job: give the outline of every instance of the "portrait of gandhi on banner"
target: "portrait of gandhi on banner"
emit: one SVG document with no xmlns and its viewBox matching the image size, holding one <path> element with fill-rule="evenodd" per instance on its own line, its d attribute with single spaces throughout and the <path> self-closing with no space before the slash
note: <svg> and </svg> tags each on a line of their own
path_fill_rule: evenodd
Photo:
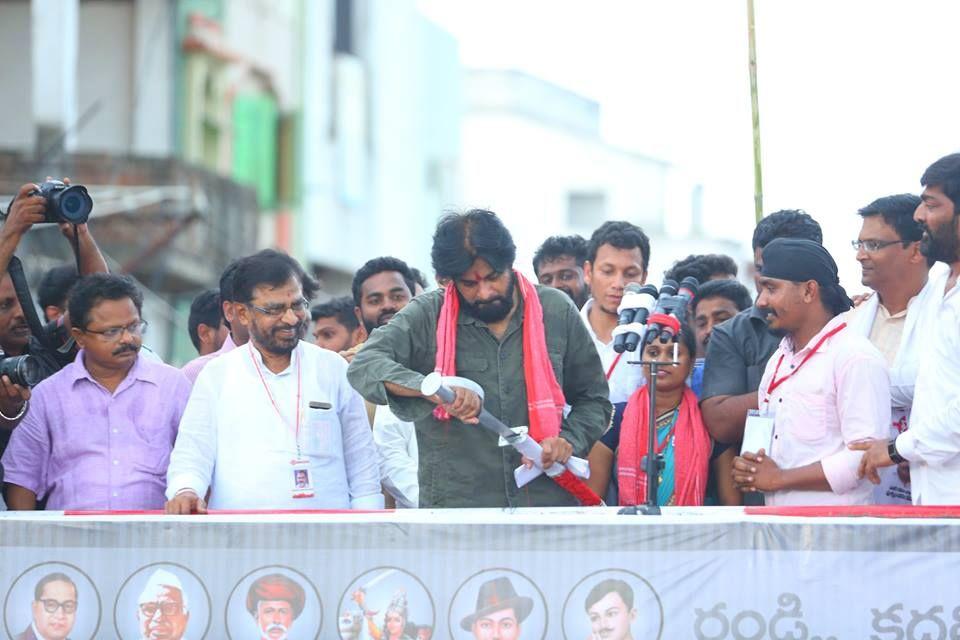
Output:
<svg viewBox="0 0 960 640">
<path fill-rule="evenodd" d="M 16 640 L 86 640 L 95 637 L 100 621 L 101 612 L 99 595 L 90 579 L 78 568 L 66 563 L 48 562 L 30 567 L 10 582 L 8 591 L 5 584 L 4 636 Z"/>
<path fill-rule="evenodd" d="M 546 603 L 538 588 L 525 576 L 515 571 L 504 569 L 491 569 L 474 575 L 462 584 L 454 598 L 449 613 L 452 637 L 465 640 L 540 640 L 546 637 L 547 616 Z"/>
</svg>

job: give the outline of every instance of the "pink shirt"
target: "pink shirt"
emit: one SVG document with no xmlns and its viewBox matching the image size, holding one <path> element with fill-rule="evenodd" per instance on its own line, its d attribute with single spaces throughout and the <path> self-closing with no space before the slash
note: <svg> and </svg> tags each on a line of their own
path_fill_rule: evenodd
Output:
<svg viewBox="0 0 960 640">
<path fill-rule="evenodd" d="M 202 369 L 212 360 L 236 348 L 236 345 L 232 339 L 232 335 L 228 334 L 221 348 L 216 352 L 195 358 L 183 366 L 181 370 L 191 384 L 195 383 L 197 377 Z"/>
<path fill-rule="evenodd" d="M 163 509 L 166 471 L 180 421 L 190 394 L 190 385 L 181 372 L 174 367 L 139 357 L 119 386 L 111 393 L 91 377 L 84 364 L 82 349 L 74 362 L 34 387 L 27 414 L 14 432 L 2 460 L 6 481 L 30 490 L 40 498 L 48 496 L 47 510 L 83 509 L 112 510 Z"/>
<path fill-rule="evenodd" d="M 774 418 L 774 437 L 769 455 L 782 468 L 796 468 L 820 461 L 832 492 L 789 490 L 766 494 L 766 505 L 849 505 L 870 503 L 873 485 L 866 479 L 857 479 L 857 472 L 862 453 L 848 450 L 847 443 L 864 438 L 886 438 L 889 427 L 891 402 L 888 370 L 884 358 L 867 338 L 847 327 L 825 340 L 816 352 L 800 365 L 821 339 L 845 321 L 839 316 L 830 321 L 804 348 L 796 352 L 789 337 L 785 338 L 768 362 L 758 391 L 760 411 L 767 410 Z M 783 357 L 775 379 L 786 379 L 768 395 L 778 363 Z"/>
</svg>

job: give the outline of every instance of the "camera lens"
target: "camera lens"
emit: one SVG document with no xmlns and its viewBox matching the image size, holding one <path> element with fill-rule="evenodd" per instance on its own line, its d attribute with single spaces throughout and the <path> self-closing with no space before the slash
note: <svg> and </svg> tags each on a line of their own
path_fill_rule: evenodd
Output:
<svg viewBox="0 0 960 640">
<path fill-rule="evenodd" d="M 65 221 L 75 224 L 81 224 L 86 222 L 92 209 L 92 200 L 86 191 L 82 186 L 78 185 L 66 188 L 59 197 L 60 213 Z"/>
<path fill-rule="evenodd" d="M 0 375 L 6 375 L 12 383 L 23 386 L 32 387 L 39 383 L 42 377 L 39 363 L 33 356 L 27 355 L 22 356 L 8 357 L 0 360 Z"/>
</svg>

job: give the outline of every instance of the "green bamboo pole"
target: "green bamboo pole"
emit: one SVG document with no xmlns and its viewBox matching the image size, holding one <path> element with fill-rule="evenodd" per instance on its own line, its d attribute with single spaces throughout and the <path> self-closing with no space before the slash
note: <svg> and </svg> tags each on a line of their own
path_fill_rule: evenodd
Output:
<svg viewBox="0 0 960 640">
<path fill-rule="evenodd" d="M 754 168 L 754 192 L 756 221 L 759 222 L 763 216 L 763 197 L 761 159 L 761 145 L 759 111 L 757 80 L 757 59 L 755 37 L 754 0 L 747 0 L 749 52 L 749 63 L 752 121 Z"/>
</svg>

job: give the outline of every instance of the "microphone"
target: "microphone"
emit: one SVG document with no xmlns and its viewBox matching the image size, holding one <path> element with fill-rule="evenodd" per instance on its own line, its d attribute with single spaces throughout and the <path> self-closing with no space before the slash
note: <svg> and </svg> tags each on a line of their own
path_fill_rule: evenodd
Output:
<svg viewBox="0 0 960 640">
<path fill-rule="evenodd" d="M 679 302 L 671 312 L 681 323 L 684 323 L 690 306 L 697 296 L 700 282 L 694 277 L 690 276 L 685 278 L 681 281 L 677 295 Z"/>
<path fill-rule="evenodd" d="M 637 283 L 630 283 L 625 288 L 625 292 L 618 309 L 619 313 L 618 326 L 626 325 L 634 323 L 645 324 L 650 311 L 656 303 L 657 289 L 652 285 L 641 285 Z M 634 332 L 616 334 L 613 346 L 615 353 L 621 353 L 625 351 L 635 351 L 640 338 L 638 334 Z"/>
<path fill-rule="evenodd" d="M 678 284 L 673 279 L 665 279 L 661 286 L 657 303 L 649 317 L 650 322 L 643 340 L 643 344 L 652 344 L 655 339 L 659 336 L 663 329 L 663 323 L 672 309 L 671 300 L 675 300 L 678 289 Z"/>
</svg>

